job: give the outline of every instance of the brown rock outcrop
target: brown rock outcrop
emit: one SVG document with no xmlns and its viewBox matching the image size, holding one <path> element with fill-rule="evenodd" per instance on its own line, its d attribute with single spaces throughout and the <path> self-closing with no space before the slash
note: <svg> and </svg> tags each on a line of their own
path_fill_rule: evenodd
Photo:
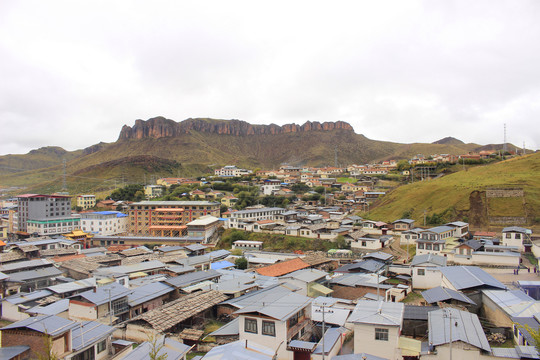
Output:
<svg viewBox="0 0 540 360">
<path fill-rule="evenodd" d="M 219 134 L 224 135 L 243 136 L 258 135 L 270 135 L 293 132 L 322 131 L 343 130 L 350 131 L 354 131 L 351 125 L 343 121 L 319 123 L 309 121 L 302 125 L 292 124 L 288 124 L 281 126 L 275 124 L 265 125 L 253 125 L 241 120 L 225 120 L 203 119 L 199 118 L 195 119 L 187 119 L 179 123 L 162 117 L 156 117 L 146 121 L 140 120 L 136 120 L 134 127 L 124 125 L 122 129 L 118 140 L 171 137 L 174 137 L 194 131 Z"/>
</svg>

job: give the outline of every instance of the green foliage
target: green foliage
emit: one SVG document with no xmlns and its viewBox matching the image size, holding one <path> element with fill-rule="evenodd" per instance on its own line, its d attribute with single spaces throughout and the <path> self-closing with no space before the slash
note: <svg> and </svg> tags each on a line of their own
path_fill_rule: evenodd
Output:
<svg viewBox="0 0 540 360">
<path fill-rule="evenodd" d="M 350 249 L 350 245 L 346 240 L 344 236 L 340 235 L 336 238 L 335 243 L 335 244 L 338 249 Z"/>
<path fill-rule="evenodd" d="M 452 208 L 447 208 L 449 209 L 446 209 L 440 213 L 434 213 L 430 215 L 426 215 L 426 223 L 429 225 L 438 225 L 446 223 L 451 222 L 452 218 L 453 218 L 454 212 Z"/>
<path fill-rule="evenodd" d="M 235 260 L 235 265 L 237 269 L 243 270 L 247 269 L 248 264 L 248 260 L 244 257 L 240 257 Z"/>
<path fill-rule="evenodd" d="M 314 188 L 314 191 L 320 194 L 323 194 L 325 191 L 325 187 L 323 186 L 318 186 Z"/>
<path fill-rule="evenodd" d="M 119 200 L 128 201 L 141 201 L 144 197 L 144 186 L 139 184 L 131 184 L 124 187 L 115 190 L 111 194 L 109 198 L 116 201 L 121 201 Z"/>
<path fill-rule="evenodd" d="M 150 360 L 166 360 L 168 356 L 167 352 L 163 352 L 160 356 L 160 352 L 164 347 L 164 343 L 158 335 L 154 334 L 148 334 L 148 340 L 151 345 L 151 350 L 150 348 L 149 356 Z"/>
<path fill-rule="evenodd" d="M 291 186 L 291 190 L 297 194 L 301 194 L 309 191 L 311 189 L 306 184 L 302 183 L 296 183 Z"/>
<path fill-rule="evenodd" d="M 412 217 L 414 210 L 415 209 L 411 208 L 407 210 L 401 215 L 402 220 L 403 219 L 410 219 Z"/>
<path fill-rule="evenodd" d="M 411 166 L 407 160 L 399 160 L 397 164 L 397 170 L 401 172 L 402 171 L 408 170 L 412 167 Z"/>
<path fill-rule="evenodd" d="M 515 324 L 518 326 L 528 332 L 529 332 L 535 343 L 529 345 L 535 346 L 536 350 L 540 353 L 540 329 L 536 328 L 533 328 L 527 324 L 523 325 L 521 325 Z"/>
</svg>

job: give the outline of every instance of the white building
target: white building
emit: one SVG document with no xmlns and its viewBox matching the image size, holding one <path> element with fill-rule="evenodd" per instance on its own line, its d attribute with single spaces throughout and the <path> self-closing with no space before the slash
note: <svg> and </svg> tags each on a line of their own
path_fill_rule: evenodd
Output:
<svg viewBox="0 0 540 360">
<path fill-rule="evenodd" d="M 403 322 L 404 308 L 404 304 L 400 303 L 366 300 L 359 300 L 353 312 L 349 318 L 349 322 L 354 323 L 354 352 L 357 353 L 363 352 L 389 359 L 396 359 L 401 358 L 401 351 L 399 347 L 399 339 Z"/>
<path fill-rule="evenodd" d="M 250 170 L 237 168 L 235 165 L 230 165 L 224 167 L 220 169 L 216 169 L 215 171 L 215 175 L 221 177 L 238 177 L 251 174 L 253 172 Z"/>
<path fill-rule="evenodd" d="M 416 255 L 413 259 L 410 266 L 411 266 L 412 283 L 414 289 L 428 289 L 440 286 L 442 280 L 442 276 L 439 267 L 444 267 L 447 263 L 447 259 L 446 257 L 433 254 L 425 254 L 423 255 Z"/>
<path fill-rule="evenodd" d="M 530 229 L 526 229 L 521 227 L 511 226 L 513 227 L 507 227 L 502 230 L 502 244 L 508 246 L 517 246 L 520 252 L 525 251 L 525 244 L 530 243 L 530 239 L 532 232 Z"/>
<path fill-rule="evenodd" d="M 271 208 L 261 208 L 245 210 L 237 211 L 231 213 L 229 218 L 226 223 L 226 227 L 230 228 L 245 229 L 247 223 L 251 223 L 262 220 L 275 220 L 276 215 L 280 214 L 286 211 L 285 209 L 276 207 Z"/>
<path fill-rule="evenodd" d="M 101 211 L 99 212 L 90 212 L 81 214 L 81 229 L 85 232 L 104 236 L 122 234 L 127 232 L 128 219 L 127 215 L 117 211 Z"/>
<path fill-rule="evenodd" d="M 240 341 L 251 342 L 261 344 L 275 351 L 277 355 L 276 359 L 292 359 L 292 352 L 286 347 L 291 339 L 303 340 L 306 341 L 310 339 L 312 326 L 311 317 L 311 298 L 291 292 L 277 298 L 271 296 L 249 305 L 236 312 L 239 316 L 239 337 Z"/>
</svg>

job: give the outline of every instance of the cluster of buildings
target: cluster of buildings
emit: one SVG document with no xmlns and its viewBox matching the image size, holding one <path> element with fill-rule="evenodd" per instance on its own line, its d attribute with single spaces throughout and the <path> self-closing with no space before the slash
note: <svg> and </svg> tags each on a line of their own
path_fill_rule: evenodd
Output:
<svg viewBox="0 0 540 360">
<path fill-rule="evenodd" d="M 390 252 L 363 252 L 362 258 L 347 258 L 334 253 L 281 253 L 264 251 L 264 243 L 245 240 L 235 241 L 234 248 L 242 251 L 243 255 L 234 255 L 226 250 L 214 250 L 201 244 L 160 246 L 155 248 L 118 246 L 81 248 L 76 241 L 44 238 L 8 243 L 1 254 L 0 277 L 2 296 L 1 317 L 9 323 L 0 329 L 2 359 L 27 359 L 52 350 L 60 359 L 150 359 L 151 348 L 173 360 L 186 359 L 190 352 L 199 351 L 198 360 L 235 359 L 447 359 L 451 357 L 462 359 L 539 359 L 533 336 L 524 324 L 536 330 L 540 324 L 540 281 L 516 281 L 509 284 L 497 280 L 487 267 L 451 265 L 451 257 L 433 253 L 418 254 L 407 264 Z M 501 241 L 516 241 L 517 228 L 502 233 Z M 241 256 L 247 259 L 247 270 L 237 270 L 234 263 Z M 393 230 L 406 232 L 407 220 L 394 223 Z M 462 233 L 465 227 L 456 225 L 453 232 Z"/>
</svg>

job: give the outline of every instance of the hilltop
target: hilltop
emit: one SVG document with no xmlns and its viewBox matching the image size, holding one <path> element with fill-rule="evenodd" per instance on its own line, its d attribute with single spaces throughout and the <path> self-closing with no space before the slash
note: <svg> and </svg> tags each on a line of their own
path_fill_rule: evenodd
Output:
<svg viewBox="0 0 540 360">
<path fill-rule="evenodd" d="M 385 221 L 392 221 L 399 218 L 408 217 L 416 220 L 419 225 L 423 225 L 424 209 L 428 218 L 434 215 L 441 218 L 442 222 L 458 219 L 464 219 L 477 227 L 486 227 L 489 223 L 488 218 L 505 216 L 514 217 L 526 217 L 529 224 L 538 222 L 540 215 L 540 179 L 537 175 L 540 171 L 540 152 L 525 156 L 483 166 L 474 167 L 449 175 L 429 181 L 417 182 L 395 188 L 370 210 L 370 216 Z M 505 189 L 515 188 L 524 190 L 524 197 L 512 198 L 487 198 L 485 191 L 491 188 Z"/>
<path fill-rule="evenodd" d="M 0 186 L 26 186 L 30 190 L 51 192 L 60 190 L 64 158 L 66 163 L 68 189 L 94 191 L 109 187 L 114 181 L 141 183 L 147 178 L 165 176 L 195 176 L 211 172 L 214 167 L 230 164 L 251 168 L 275 168 L 282 164 L 316 166 L 334 165 L 336 153 L 340 165 L 368 163 L 391 159 L 407 159 L 417 154 L 461 154 L 487 147 L 474 144 L 464 144 L 458 141 L 442 141 L 438 144 L 427 144 L 419 143 L 403 144 L 369 139 L 355 132 L 351 125 L 345 122 L 307 122 L 302 125 L 293 124 L 279 125 L 254 125 L 245 121 L 199 118 L 189 119 L 179 122 L 161 117 L 157 117 L 147 120 L 136 120 L 133 126 L 124 125 L 119 134 L 117 141 L 112 143 L 99 143 L 81 150 L 70 152 L 57 147 L 47 147 L 32 151 L 24 155 L 12 155 L 0 156 Z M 144 166 L 145 159 L 150 159 L 151 166 Z"/>
</svg>

